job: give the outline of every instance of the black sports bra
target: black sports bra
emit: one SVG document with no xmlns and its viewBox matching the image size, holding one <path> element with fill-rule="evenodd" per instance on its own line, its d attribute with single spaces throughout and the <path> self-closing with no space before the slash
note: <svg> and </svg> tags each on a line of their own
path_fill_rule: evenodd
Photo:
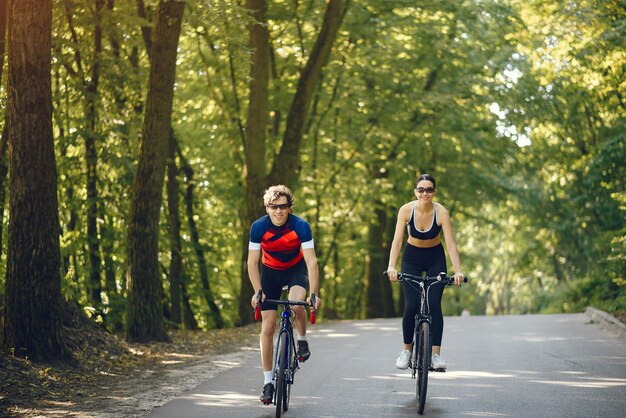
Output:
<svg viewBox="0 0 626 418">
<path fill-rule="evenodd" d="M 440 234 L 441 230 L 441 226 L 437 224 L 437 212 L 436 207 L 433 203 L 433 220 L 430 228 L 426 231 L 422 231 L 416 228 L 415 223 L 415 204 L 413 207 L 409 221 L 407 223 L 407 229 L 410 236 L 417 239 L 423 240 L 427 240 L 435 238 Z"/>
</svg>

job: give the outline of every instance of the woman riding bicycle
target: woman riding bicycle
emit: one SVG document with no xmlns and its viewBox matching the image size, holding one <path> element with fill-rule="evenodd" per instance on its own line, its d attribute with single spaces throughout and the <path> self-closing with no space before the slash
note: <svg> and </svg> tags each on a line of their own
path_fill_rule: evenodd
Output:
<svg viewBox="0 0 626 418">
<path fill-rule="evenodd" d="M 399 209 L 394 236 L 391 247 L 387 272 L 389 278 L 393 283 L 398 279 L 396 265 L 403 241 L 405 228 L 408 232 L 408 239 L 405 245 L 402 260 L 402 271 L 414 275 L 421 275 L 423 271 L 429 276 L 435 276 L 442 272 L 447 272 L 446 258 L 439 234 L 443 230 L 446 247 L 455 271 L 455 285 L 460 286 L 464 278 L 460 258 L 455 241 L 450 217 L 446 209 L 440 204 L 433 201 L 436 191 L 436 181 L 430 174 L 423 174 L 418 177 L 414 191 L 417 200 L 405 204 Z M 419 291 L 408 283 L 402 282 L 405 299 L 405 307 L 402 322 L 404 348 L 396 361 L 396 368 L 407 369 L 410 361 L 415 323 L 415 317 L 419 310 L 420 297 Z M 443 330 L 443 314 L 441 308 L 441 300 L 445 286 L 432 286 L 427 293 L 432 322 L 432 368 L 436 370 L 446 370 L 446 365 L 440 353 Z"/>
<path fill-rule="evenodd" d="M 310 226 L 307 222 L 291 213 L 294 198 L 291 191 L 283 185 L 275 185 L 265 191 L 263 198 L 267 214 L 254 222 L 251 227 L 247 264 L 249 276 L 254 292 L 251 301 L 253 308 L 258 304 L 257 295 L 262 289 L 262 302 L 266 299 L 279 299 L 284 286 L 288 286 L 290 300 L 305 301 L 307 276 L 310 287 L 310 294 L 319 295 L 318 288 L 319 284 L 317 260 Z M 264 386 L 260 400 L 266 405 L 272 403 L 274 391 L 272 363 L 273 341 L 277 319 L 277 304 L 262 303 L 261 307 L 262 325 L 260 339 L 260 344 L 264 377 Z M 306 314 L 303 306 L 294 306 L 291 308 L 295 314 L 295 325 L 298 332 L 298 356 L 301 361 L 306 361 L 310 355 L 306 334 Z M 315 299 L 317 310 L 321 301 L 318 295 Z M 259 271 L 259 260 L 262 266 Z"/>
</svg>

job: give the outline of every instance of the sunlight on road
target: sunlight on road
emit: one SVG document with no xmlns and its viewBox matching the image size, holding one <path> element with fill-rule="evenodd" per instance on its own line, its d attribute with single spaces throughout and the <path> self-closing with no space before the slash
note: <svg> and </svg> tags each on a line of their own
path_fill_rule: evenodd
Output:
<svg viewBox="0 0 626 418">
<path fill-rule="evenodd" d="M 242 362 L 238 361 L 234 361 L 216 360 L 218 361 L 213 361 L 212 363 L 220 367 L 231 368 L 231 367 L 240 366 Z"/>
<path fill-rule="evenodd" d="M 396 380 L 400 379 L 404 380 L 411 375 L 403 374 L 391 374 L 389 375 L 385 375 L 381 376 L 379 375 L 369 376 L 368 379 L 385 380 Z"/>
<path fill-rule="evenodd" d="M 327 329 L 323 330 L 319 330 L 315 332 L 311 332 L 313 335 L 314 333 L 316 338 L 350 338 L 357 337 L 357 334 L 349 333 L 336 333 L 335 330 L 330 329 Z"/>
<path fill-rule="evenodd" d="M 187 399 L 194 400 L 196 405 L 207 406 L 232 407 L 240 407 L 248 405 L 254 401 L 258 401 L 257 396 L 247 395 L 242 395 L 241 393 L 231 392 L 222 392 L 224 393 L 202 394 L 196 394 L 187 398 Z"/>
<path fill-rule="evenodd" d="M 391 331 L 393 332 L 401 330 L 400 326 L 393 327 L 385 326 L 381 326 L 381 324 L 373 322 L 364 322 L 362 323 L 356 323 L 355 326 L 357 328 L 368 331 Z"/>
<path fill-rule="evenodd" d="M 540 343 L 560 341 L 568 341 L 577 340 L 584 341 L 584 337 L 566 337 L 568 338 L 555 336 L 554 337 L 537 334 L 529 333 L 523 333 L 522 335 L 518 336 L 512 338 L 512 341 L 519 341 L 536 343 Z"/>
<path fill-rule="evenodd" d="M 610 378 L 595 378 L 587 377 L 577 381 L 558 381 L 536 380 L 531 380 L 532 383 L 538 383 L 552 385 L 581 388 L 585 388 L 604 389 L 613 387 L 626 386 L 626 379 Z"/>
<path fill-rule="evenodd" d="M 561 374 L 567 375 L 578 380 L 541 380 L 536 378 L 532 379 L 529 375 L 539 375 L 539 372 L 525 371 L 512 371 L 509 373 L 496 373 L 480 371 L 449 371 L 445 373 L 430 373 L 429 378 L 436 380 L 475 379 L 508 378 L 528 378 L 528 382 L 549 385 L 554 385 L 567 387 L 584 388 L 602 389 L 615 387 L 626 386 L 626 379 L 618 378 L 590 377 L 581 372 L 569 371 L 562 371 Z M 387 379 L 393 379 L 399 376 L 406 377 L 406 375 L 396 375 L 390 376 L 374 376 L 370 378 Z"/>
<path fill-rule="evenodd" d="M 321 338 L 352 338 L 357 336 L 356 334 L 352 334 L 332 333 L 328 333 L 330 334 L 323 335 L 319 335 L 316 337 Z"/>
<path fill-rule="evenodd" d="M 517 377 L 512 374 L 500 374 L 488 372 L 480 371 L 449 371 L 444 373 L 430 373 L 429 378 L 440 380 L 467 379 L 490 378 L 506 378 Z"/>
</svg>

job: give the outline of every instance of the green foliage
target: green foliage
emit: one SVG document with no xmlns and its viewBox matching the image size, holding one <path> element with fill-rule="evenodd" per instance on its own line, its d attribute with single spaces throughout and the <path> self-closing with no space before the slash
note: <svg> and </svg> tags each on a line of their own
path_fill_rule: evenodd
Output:
<svg viewBox="0 0 626 418">
<path fill-rule="evenodd" d="M 447 291 L 443 306 L 446 314 L 488 314 L 580 311 L 589 303 L 611 311 L 626 310 L 625 142 L 624 70 L 626 63 L 623 10 L 613 1 L 587 0 L 578 3 L 533 1 L 352 1 L 315 95 L 304 136 L 294 211 L 312 224 L 321 271 L 324 316 L 331 318 L 364 317 L 365 287 L 371 255 L 381 247 L 368 242 L 368 228 L 375 220 L 374 208 L 383 207 L 392 223 L 400 206 L 411 198 L 416 173 L 429 172 L 438 179 L 438 199 L 451 213 L 464 268 L 472 281 L 460 290 Z M 245 133 L 249 76 L 248 16 L 239 1 L 189 0 L 179 46 L 173 124 L 182 156 L 176 159 L 179 168 L 188 163 L 194 175 L 178 174 L 182 203 L 188 187 L 194 187 L 194 219 L 200 232 L 199 244 L 205 252 L 214 299 L 229 326 L 236 322 L 240 283 L 241 237 Z M 127 218 L 135 171 L 149 61 L 141 27 L 149 24 L 155 2 L 148 2 L 147 20 L 138 15 L 135 2 L 117 2 L 102 12 L 103 44 L 97 106 L 99 235 L 103 263 L 114 275 L 114 287 L 106 289 L 102 308 L 115 328 L 124 322 Z M 89 307 L 84 138 L 88 128 L 85 113 L 85 90 L 94 56 L 92 9 L 85 2 L 54 2 L 53 94 L 65 297 Z M 286 118 L 300 73 L 321 25 L 325 2 L 267 2 L 271 45 L 271 72 L 267 154 L 268 167 L 280 147 Z M 203 292 L 185 206 L 181 203 L 183 254 L 183 278 L 197 322 L 206 329 L 213 326 Z M 160 254 L 165 305 L 170 257 L 167 208 L 162 211 Z M 391 232 L 379 238 L 384 249 L 391 240 Z"/>
</svg>

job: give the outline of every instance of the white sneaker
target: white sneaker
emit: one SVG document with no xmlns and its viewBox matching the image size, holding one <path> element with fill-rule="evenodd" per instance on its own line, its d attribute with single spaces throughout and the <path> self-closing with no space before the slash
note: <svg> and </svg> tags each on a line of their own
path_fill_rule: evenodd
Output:
<svg viewBox="0 0 626 418">
<path fill-rule="evenodd" d="M 400 354 L 396 361 L 396 367 L 399 369 L 404 370 L 408 368 L 409 367 L 410 359 L 412 353 L 408 350 L 403 350 Z"/>
<path fill-rule="evenodd" d="M 431 358 L 431 367 L 435 370 L 446 370 L 446 364 L 444 360 L 441 356 L 437 354 L 433 354 Z"/>
</svg>

